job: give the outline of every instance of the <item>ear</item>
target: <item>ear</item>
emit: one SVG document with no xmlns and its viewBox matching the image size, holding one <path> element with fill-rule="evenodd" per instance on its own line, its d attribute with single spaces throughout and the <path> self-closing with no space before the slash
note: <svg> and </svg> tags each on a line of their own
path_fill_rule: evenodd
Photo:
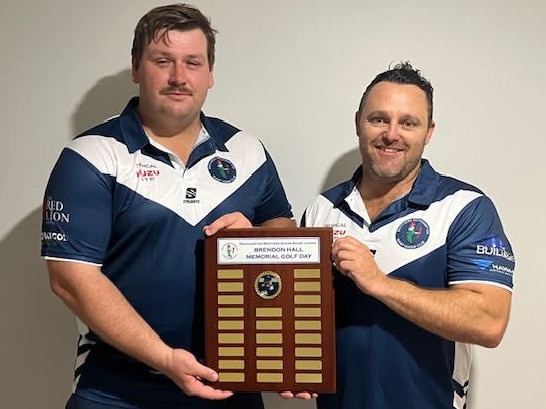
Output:
<svg viewBox="0 0 546 409">
<path fill-rule="evenodd" d="M 434 121 L 431 121 L 428 128 L 426 137 L 425 141 L 425 145 L 427 145 L 431 139 L 434 131 L 435 129 L 435 125 L 436 125 Z"/>
<path fill-rule="evenodd" d="M 354 118 L 355 124 L 356 135 L 360 138 L 360 127 L 361 111 L 357 111 Z"/>
<path fill-rule="evenodd" d="M 209 89 L 213 87 L 214 83 L 214 73 L 212 69 L 210 72 L 209 82 L 208 87 Z"/>
<path fill-rule="evenodd" d="M 132 64 L 131 74 L 131 78 L 133 83 L 138 84 L 139 82 L 139 76 L 138 72 L 139 66 L 138 68 L 139 62 L 135 57 L 132 57 L 131 66 Z"/>
</svg>

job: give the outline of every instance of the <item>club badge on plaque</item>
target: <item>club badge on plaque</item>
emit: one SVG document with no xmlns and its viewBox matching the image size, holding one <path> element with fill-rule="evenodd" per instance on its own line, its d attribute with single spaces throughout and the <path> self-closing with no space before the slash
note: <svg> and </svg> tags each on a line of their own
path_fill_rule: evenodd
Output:
<svg viewBox="0 0 546 409">
<path fill-rule="evenodd" d="M 254 284 L 255 289 L 258 296 L 264 299 L 272 299 L 276 297 L 280 292 L 282 288 L 282 281 L 280 275 L 272 271 L 262 271 L 256 278 Z"/>
</svg>

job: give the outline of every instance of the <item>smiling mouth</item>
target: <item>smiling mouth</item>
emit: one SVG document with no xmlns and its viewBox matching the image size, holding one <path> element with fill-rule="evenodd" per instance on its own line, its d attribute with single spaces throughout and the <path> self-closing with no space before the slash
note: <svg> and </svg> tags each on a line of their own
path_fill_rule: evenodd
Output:
<svg viewBox="0 0 546 409">
<path fill-rule="evenodd" d="M 377 147 L 377 149 L 383 152 L 388 153 L 398 153 L 404 151 L 401 149 L 390 148 L 384 147 Z"/>
</svg>

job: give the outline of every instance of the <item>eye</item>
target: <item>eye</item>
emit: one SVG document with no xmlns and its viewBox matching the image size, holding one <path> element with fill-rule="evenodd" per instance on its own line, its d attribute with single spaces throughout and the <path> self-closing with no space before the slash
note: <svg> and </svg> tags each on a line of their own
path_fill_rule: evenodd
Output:
<svg viewBox="0 0 546 409">
<path fill-rule="evenodd" d="M 415 120 L 407 118 L 401 121 L 401 125 L 403 129 L 407 130 L 411 130 L 415 128 L 418 124 Z"/>
<path fill-rule="evenodd" d="M 198 60 L 187 60 L 186 63 L 187 67 L 191 69 L 195 69 L 199 68 L 203 65 L 202 61 Z"/>
<path fill-rule="evenodd" d="M 154 63 L 159 66 L 161 66 L 168 65 L 170 62 L 171 61 L 165 58 L 158 58 L 154 60 Z"/>
<path fill-rule="evenodd" d="M 373 116 L 368 119 L 368 122 L 374 126 L 383 126 L 387 124 L 388 123 L 386 119 L 384 117 L 378 116 Z"/>
</svg>

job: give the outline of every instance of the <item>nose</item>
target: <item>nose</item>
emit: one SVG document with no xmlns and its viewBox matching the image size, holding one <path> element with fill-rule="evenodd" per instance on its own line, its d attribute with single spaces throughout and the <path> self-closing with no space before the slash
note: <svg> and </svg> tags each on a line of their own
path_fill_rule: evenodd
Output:
<svg viewBox="0 0 546 409">
<path fill-rule="evenodd" d="M 391 121 L 388 125 L 387 129 L 386 129 L 384 134 L 384 138 L 390 141 L 398 139 L 399 128 L 397 123 L 395 121 Z"/>
<path fill-rule="evenodd" d="M 174 63 L 173 65 L 172 63 L 172 68 L 170 74 L 169 82 L 171 85 L 175 85 L 177 86 L 185 84 L 187 79 L 186 70 L 184 64 Z"/>
</svg>

